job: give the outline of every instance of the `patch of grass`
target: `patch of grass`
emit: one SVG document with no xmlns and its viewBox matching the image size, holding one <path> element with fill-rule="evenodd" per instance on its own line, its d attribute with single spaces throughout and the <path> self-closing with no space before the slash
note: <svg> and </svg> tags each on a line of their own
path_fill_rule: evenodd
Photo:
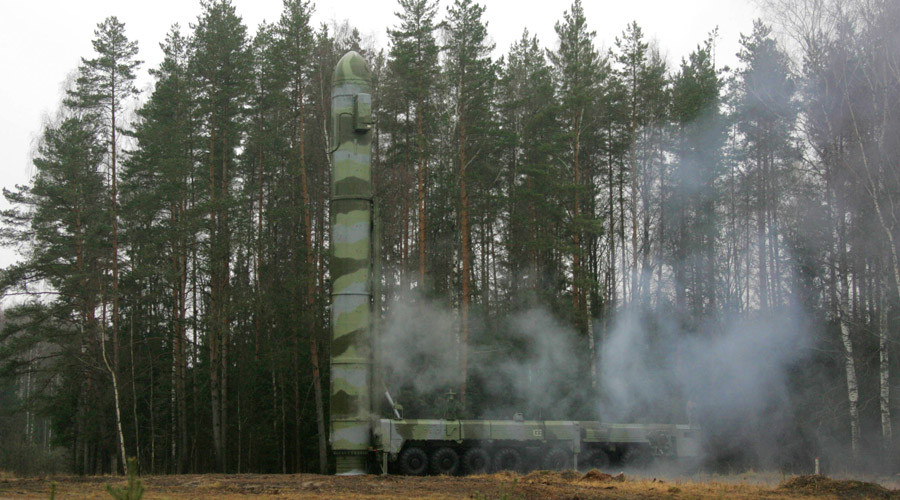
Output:
<svg viewBox="0 0 900 500">
<path fill-rule="evenodd" d="M 877 484 L 854 480 L 835 480 L 822 475 L 806 475 L 795 477 L 784 482 L 780 485 L 778 489 L 798 493 L 834 494 L 844 497 L 887 498 L 893 498 L 895 493 Z"/>
<path fill-rule="evenodd" d="M 511 493 L 505 491 L 506 483 L 501 482 L 500 487 L 499 496 L 489 496 L 485 494 L 478 492 L 475 493 L 475 500 L 524 500 L 524 497 L 519 496 L 515 496 Z M 514 485 L 515 483 L 518 481 L 514 481 Z"/>
</svg>

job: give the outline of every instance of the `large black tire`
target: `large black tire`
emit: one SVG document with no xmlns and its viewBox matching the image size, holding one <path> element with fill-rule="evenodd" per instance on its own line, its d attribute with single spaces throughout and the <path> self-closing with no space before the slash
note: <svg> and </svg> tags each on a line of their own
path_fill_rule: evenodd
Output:
<svg viewBox="0 0 900 500">
<path fill-rule="evenodd" d="M 402 474 L 416 476 L 422 476 L 427 472 L 428 466 L 428 459 L 427 455 L 423 449 L 418 447 L 409 447 L 400 454 L 399 461 L 399 467 Z"/>
<path fill-rule="evenodd" d="M 597 449 L 589 452 L 582 456 L 585 458 L 579 458 L 579 469 L 583 470 L 600 469 L 600 470 L 608 468 L 610 464 L 610 459 L 608 454 L 603 450 Z"/>
<path fill-rule="evenodd" d="M 521 471 L 523 463 L 522 455 L 519 451 L 513 448 L 502 448 L 496 452 L 493 459 L 493 467 L 494 471 L 500 471 L 505 470 L 519 472 Z"/>
<path fill-rule="evenodd" d="M 460 458 L 456 451 L 448 447 L 441 447 L 431 454 L 431 468 L 432 472 L 438 475 L 456 475 L 459 469 L 460 463 Z"/>
<path fill-rule="evenodd" d="M 491 459 L 489 454 L 484 448 L 474 447 L 466 451 L 462 457 L 462 467 L 465 474 L 484 474 L 489 472 L 491 467 Z"/>
<path fill-rule="evenodd" d="M 572 454 L 564 449 L 558 448 L 553 448 L 543 458 L 542 463 L 542 467 L 547 470 L 567 470 L 572 468 Z"/>
</svg>

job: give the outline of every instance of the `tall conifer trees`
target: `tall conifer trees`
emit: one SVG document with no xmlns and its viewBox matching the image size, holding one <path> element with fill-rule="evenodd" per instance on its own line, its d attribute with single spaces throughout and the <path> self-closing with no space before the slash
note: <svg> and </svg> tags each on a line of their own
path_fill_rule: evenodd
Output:
<svg viewBox="0 0 900 500">
<path fill-rule="evenodd" d="M 457 0 L 448 9 L 448 15 L 446 23 L 447 39 L 444 47 L 448 85 L 451 90 L 455 131 L 455 158 L 458 170 L 460 261 L 460 386 L 459 393 L 461 401 L 465 404 L 467 387 L 469 327 L 469 316 L 472 297 L 472 250 L 471 219 L 472 171 L 484 165 L 488 144 L 485 140 L 491 94 L 494 77 L 494 68 L 489 55 L 494 46 L 488 42 L 487 27 L 482 18 L 484 7 L 469 0 Z"/>
<path fill-rule="evenodd" d="M 222 471 L 226 469 L 228 397 L 229 349 L 231 341 L 229 296 L 233 228 L 229 222 L 235 202 L 232 186 L 235 174 L 236 150 L 241 144 L 246 97 L 248 92 L 251 63 L 246 30 L 229 1 L 204 2 L 204 11 L 198 20 L 192 39 L 190 69 L 198 87 L 198 116 L 203 136 L 199 152 L 207 170 L 207 185 L 204 193 L 208 216 L 206 223 L 209 237 L 206 247 L 209 282 L 209 302 L 206 321 L 208 326 L 207 343 L 209 354 L 209 370 L 213 442 L 217 469 Z"/>
<path fill-rule="evenodd" d="M 607 61 L 601 58 L 593 43 L 595 32 L 589 30 L 581 1 L 576 0 L 563 15 L 563 20 L 555 25 L 558 41 L 557 50 L 547 53 L 553 65 L 557 96 L 560 107 L 560 123 L 567 149 L 557 160 L 563 162 L 569 172 L 570 188 L 567 223 L 570 236 L 572 317 L 576 330 L 587 338 L 591 359 L 595 351 L 594 333 L 590 327 L 589 291 L 594 278 L 585 273 L 586 238 L 590 242 L 599 230 L 593 201 L 595 192 L 594 171 L 591 160 L 599 153 L 601 144 L 598 132 L 601 117 L 597 103 L 601 97 L 601 83 L 608 73 Z"/>
<path fill-rule="evenodd" d="M 437 4 L 426 0 L 400 0 L 399 26 L 388 31 L 391 42 L 388 65 L 392 77 L 390 89 L 398 91 L 394 98 L 405 104 L 407 114 L 404 126 L 414 129 L 414 133 L 404 132 L 405 137 L 412 135 L 415 139 L 403 143 L 404 147 L 415 152 L 416 201 L 417 225 L 417 281 L 420 288 L 426 286 L 427 250 L 426 174 L 432 153 L 437 110 L 434 96 L 438 73 L 438 47 L 435 37 Z"/>
</svg>

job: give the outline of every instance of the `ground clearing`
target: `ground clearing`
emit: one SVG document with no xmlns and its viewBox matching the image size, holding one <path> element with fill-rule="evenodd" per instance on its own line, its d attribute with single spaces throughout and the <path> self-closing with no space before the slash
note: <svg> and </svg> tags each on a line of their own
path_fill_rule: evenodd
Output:
<svg viewBox="0 0 900 500">
<path fill-rule="evenodd" d="M 324 476 L 309 474 L 283 475 L 218 475 L 146 476 L 142 479 L 146 488 L 145 499 L 177 499 L 200 498 L 235 499 L 242 498 L 315 499 L 459 499 L 512 500 L 553 499 L 559 500 L 620 499 L 804 499 L 832 499 L 845 498 L 900 499 L 900 490 L 893 490 L 877 484 L 850 480 L 835 480 L 820 476 L 797 476 L 774 482 L 771 476 L 760 475 L 688 479 L 635 478 L 617 474 L 611 475 L 596 471 L 581 474 L 573 471 L 563 472 L 537 471 L 524 475 L 509 473 L 462 477 L 342 476 Z M 59 476 L 50 478 L 0 478 L 0 498 L 48 498 L 52 482 L 56 484 L 56 499 L 109 499 L 104 486 L 125 484 L 122 477 L 85 477 Z"/>
</svg>

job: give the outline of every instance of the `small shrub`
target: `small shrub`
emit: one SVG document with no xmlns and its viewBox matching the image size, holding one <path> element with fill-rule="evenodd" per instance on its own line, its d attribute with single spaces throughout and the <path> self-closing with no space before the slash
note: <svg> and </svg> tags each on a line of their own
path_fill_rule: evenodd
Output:
<svg viewBox="0 0 900 500">
<path fill-rule="evenodd" d="M 144 492 L 144 488 L 137 474 L 137 462 L 136 458 L 129 458 L 128 463 L 127 485 L 123 488 L 118 488 L 108 484 L 106 488 L 110 495 L 117 500 L 140 500 Z"/>
<path fill-rule="evenodd" d="M 0 470 L 10 473 L 14 476 L 24 477 L 33 476 L 65 473 L 70 472 L 70 462 L 67 450 L 61 448 L 57 448 L 47 451 L 44 447 L 15 441 L 0 444 Z"/>
</svg>

